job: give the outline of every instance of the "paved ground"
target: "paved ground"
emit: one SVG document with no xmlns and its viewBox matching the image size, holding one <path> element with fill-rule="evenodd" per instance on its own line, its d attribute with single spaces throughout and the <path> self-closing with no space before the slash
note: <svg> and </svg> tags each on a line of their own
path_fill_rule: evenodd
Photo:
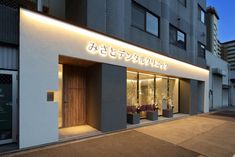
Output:
<svg viewBox="0 0 235 157">
<path fill-rule="evenodd" d="M 108 135 L 106 136 L 90 139 L 84 141 L 72 142 L 55 146 L 50 146 L 45 148 L 33 150 L 26 152 L 22 152 L 15 154 L 8 155 L 8 156 L 21 157 L 62 157 L 115 157 L 121 156 L 126 157 L 126 156 L 147 157 L 158 157 L 156 156 L 165 157 L 196 157 L 200 156 L 221 157 L 232 157 L 235 152 L 235 111 L 224 111 L 208 115 L 192 116 L 181 119 L 159 124 L 144 127 Z"/>
</svg>

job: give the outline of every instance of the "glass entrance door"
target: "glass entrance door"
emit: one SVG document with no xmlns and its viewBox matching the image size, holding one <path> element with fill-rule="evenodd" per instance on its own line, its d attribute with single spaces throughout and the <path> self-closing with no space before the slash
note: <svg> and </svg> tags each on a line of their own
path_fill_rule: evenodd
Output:
<svg viewBox="0 0 235 157">
<path fill-rule="evenodd" d="M 17 125 L 16 120 L 17 114 L 16 97 L 17 89 L 17 85 L 16 76 L 17 72 L 13 71 L 8 71 L 0 70 L 0 144 L 4 144 L 14 142 L 16 141 Z"/>
</svg>

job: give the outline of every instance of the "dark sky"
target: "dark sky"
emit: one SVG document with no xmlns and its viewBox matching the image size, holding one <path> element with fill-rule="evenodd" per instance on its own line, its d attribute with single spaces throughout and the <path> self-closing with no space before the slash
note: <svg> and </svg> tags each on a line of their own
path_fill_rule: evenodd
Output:
<svg viewBox="0 0 235 157">
<path fill-rule="evenodd" d="M 207 6 L 211 6 L 215 7 L 220 18 L 219 23 L 219 40 L 222 42 L 230 41 L 231 40 L 235 40 L 235 0 L 207 0 Z"/>
</svg>

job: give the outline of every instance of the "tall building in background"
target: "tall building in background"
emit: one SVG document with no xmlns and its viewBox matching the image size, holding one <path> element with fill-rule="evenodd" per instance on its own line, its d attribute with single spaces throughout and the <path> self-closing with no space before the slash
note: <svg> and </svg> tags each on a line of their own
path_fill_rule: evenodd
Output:
<svg viewBox="0 0 235 157">
<path fill-rule="evenodd" d="M 210 6 L 206 10 L 206 17 L 207 33 L 207 49 L 212 53 L 218 57 L 221 57 L 220 43 L 218 39 L 218 23 L 219 17 L 217 12 L 215 8 Z"/>
<path fill-rule="evenodd" d="M 230 41 L 222 43 L 222 51 L 224 55 L 225 58 L 229 64 L 229 70 L 230 70 L 229 74 L 229 78 L 231 82 L 231 86 L 230 99 L 229 97 L 230 103 L 231 105 L 235 106 L 235 40 L 231 41 Z"/>
<path fill-rule="evenodd" d="M 206 58 L 207 66 L 209 67 L 210 71 L 210 81 L 209 85 L 210 90 L 209 95 L 209 105 L 211 110 L 212 110 L 229 106 L 229 95 L 230 89 L 229 91 L 230 85 L 228 76 L 229 76 L 228 62 L 224 60 L 224 56 L 221 50 L 221 44 L 218 39 L 218 24 L 219 16 L 215 8 L 211 6 L 207 8 L 206 13 L 206 19 L 207 35 Z"/>
<path fill-rule="evenodd" d="M 222 43 L 223 48 L 222 48 L 224 52 L 226 55 L 225 54 L 226 58 L 226 59 L 230 65 L 230 69 L 231 71 L 235 71 L 235 40 L 231 41 L 230 41 Z"/>
</svg>

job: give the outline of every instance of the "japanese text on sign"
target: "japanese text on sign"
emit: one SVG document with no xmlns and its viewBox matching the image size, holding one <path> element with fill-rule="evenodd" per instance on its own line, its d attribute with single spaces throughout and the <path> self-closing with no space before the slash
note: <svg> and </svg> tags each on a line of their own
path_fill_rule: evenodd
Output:
<svg viewBox="0 0 235 157">
<path fill-rule="evenodd" d="M 158 68 L 161 70 L 167 70 L 167 65 L 166 63 L 162 63 L 158 61 L 155 59 L 148 57 L 143 57 L 135 53 L 130 53 L 124 50 L 122 50 L 114 49 L 113 47 L 105 45 L 98 45 L 97 43 L 93 42 L 89 42 L 87 46 L 87 51 L 91 53 L 92 54 L 96 54 L 103 57 L 109 57 L 113 59 L 123 60 L 129 62 L 133 62 L 131 63 L 138 64 Z"/>
</svg>

